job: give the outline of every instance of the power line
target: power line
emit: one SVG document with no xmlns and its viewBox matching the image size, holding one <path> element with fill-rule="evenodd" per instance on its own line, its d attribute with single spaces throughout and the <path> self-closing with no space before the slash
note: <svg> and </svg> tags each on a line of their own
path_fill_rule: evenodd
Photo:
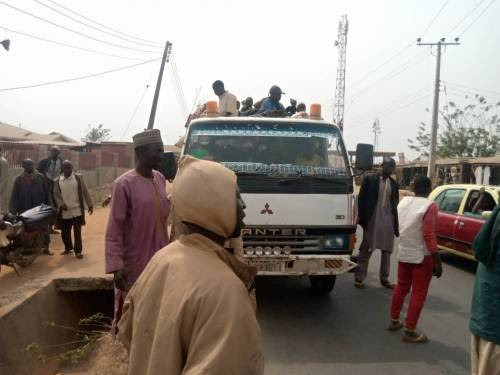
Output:
<svg viewBox="0 0 500 375">
<path fill-rule="evenodd" d="M 403 48 L 379 65 L 374 69 L 348 87 L 350 89 L 356 86 L 360 83 L 364 81 L 370 76 L 378 71 L 407 50 L 413 45 L 413 41 L 405 46 Z M 438 17 L 442 12 L 450 0 L 446 0 L 445 2 L 421 34 L 423 36 L 430 28 L 434 23 Z"/>
<path fill-rule="evenodd" d="M 10 4 L 0 1 L 0 4 L 8 7 L 22 13 L 30 16 L 34 18 L 50 24 L 57 27 L 73 33 L 83 37 L 109 45 L 116 47 L 143 52 L 150 53 L 158 53 L 158 51 L 145 50 L 132 47 L 125 46 L 106 41 L 98 38 L 93 37 L 77 31 L 56 23 L 42 17 L 40 17 L 34 14 L 16 7 Z"/>
<path fill-rule="evenodd" d="M 416 97 L 418 97 L 425 92 L 429 90 L 429 87 L 424 87 L 407 95 L 401 98 L 399 98 L 383 105 L 383 106 L 372 109 L 360 115 L 354 117 L 348 120 L 357 122 L 367 117 L 372 118 L 374 113 L 379 113 L 387 109 L 393 108 L 394 105 L 398 105 Z"/>
<path fill-rule="evenodd" d="M 149 83 L 148 83 L 139 100 L 131 116 L 123 133 L 121 139 L 125 139 L 126 133 L 127 133 L 132 122 L 136 115 L 139 108 L 143 101 L 147 91 L 149 87 Z"/>
<path fill-rule="evenodd" d="M 467 32 L 477 21 L 493 4 L 496 0 L 492 0 L 483 10 L 466 28 L 462 31 L 459 37 L 461 38 L 465 32 Z"/>
<path fill-rule="evenodd" d="M 414 100 L 400 107 L 391 110 L 381 114 L 375 116 L 379 118 L 387 116 L 402 109 L 406 108 L 424 99 L 428 99 L 431 95 L 429 94 L 425 94 L 425 95 Z M 363 123 L 361 124 L 356 125 L 352 126 L 349 126 L 349 128 L 355 128 L 369 124 L 367 123 Z"/>
<path fill-rule="evenodd" d="M 161 58 L 158 58 L 134 64 L 113 69 L 97 73 L 81 76 L 61 80 L 29 85 L 6 88 L 0 89 L 0 92 L 9 91 L 32 88 L 63 83 L 85 79 L 99 76 L 136 67 L 161 60 Z"/>
<path fill-rule="evenodd" d="M 365 93 L 373 88 L 378 86 L 382 83 L 386 82 L 395 77 L 414 66 L 418 64 L 426 58 L 426 53 L 425 51 L 416 55 L 387 74 L 382 77 L 377 81 L 352 95 L 351 99 L 353 99 Z"/>
<path fill-rule="evenodd" d="M 163 43 L 162 43 L 141 38 L 128 34 L 112 28 L 96 21 L 64 6 L 52 0 L 47 0 L 51 3 L 63 9 L 84 19 L 100 26 L 116 33 L 135 39 L 145 42 L 157 45 L 158 46 L 163 46 Z"/>
<path fill-rule="evenodd" d="M 409 44 L 388 59 L 379 65 L 360 79 L 352 84 L 347 88 L 351 89 L 356 86 L 360 83 L 365 81 L 366 79 L 367 78 L 379 70 L 383 67 L 384 67 L 395 58 L 397 57 L 408 49 L 414 44 L 412 43 Z"/>
<path fill-rule="evenodd" d="M 435 21 L 442 12 L 449 2 L 451 0 L 446 0 L 441 7 L 437 13 L 433 18 L 425 29 L 421 34 L 420 37 L 423 37 L 430 28 L 434 23 Z"/>
<path fill-rule="evenodd" d="M 461 87 L 465 88 L 482 92 L 490 93 L 495 95 L 499 95 L 500 97 L 500 92 L 496 91 L 481 89 L 473 87 L 455 83 L 447 81 L 446 80 L 446 84 L 449 85 L 454 86 Z"/>
<path fill-rule="evenodd" d="M 176 92 L 178 97 L 179 103 L 181 106 L 186 116 L 188 115 L 188 109 L 187 102 L 185 97 L 177 67 L 174 56 L 172 56 L 170 62 L 170 64 L 176 88 Z"/>
<path fill-rule="evenodd" d="M 103 30 L 97 27 L 93 26 L 81 21 L 78 19 L 66 14 L 55 8 L 38 0 L 32 0 L 35 2 L 51 10 L 80 24 L 92 29 L 111 36 L 134 44 L 155 48 L 161 48 L 161 47 L 153 45 L 135 41 L 105 30 Z"/>
<path fill-rule="evenodd" d="M 496 97 L 491 95 L 492 94 L 483 95 L 485 94 L 480 94 L 476 92 L 469 91 L 462 89 L 454 87 L 448 85 L 447 89 L 453 92 L 462 94 L 463 95 L 465 94 L 475 96 L 475 95 L 489 99 L 496 100 L 500 100 L 500 97 Z"/>
<path fill-rule="evenodd" d="M 96 54 L 106 56 L 124 59 L 130 60 L 141 61 L 146 61 L 142 58 L 138 58 L 128 57 L 117 55 L 107 53 L 95 50 L 85 48 L 74 45 L 61 42 L 37 36 L 23 32 L 14 30 L 3 26 L 0 27 L 7 31 L 27 37 L 58 45 L 79 50 Z"/>
<path fill-rule="evenodd" d="M 480 0 L 479 3 L 478 3 L 459 21 L 447 35 L 449 37 L 465 20 L 479 7 L 486 1 L 484 0 Z"/>
</svg>

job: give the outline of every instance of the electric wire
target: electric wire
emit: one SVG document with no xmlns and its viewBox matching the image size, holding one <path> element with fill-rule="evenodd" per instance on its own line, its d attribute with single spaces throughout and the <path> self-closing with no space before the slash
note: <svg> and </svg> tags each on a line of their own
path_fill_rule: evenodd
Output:
<svg viewBox="0 0 500 375">
<path fill-rule="evenodd" d="M 47 0 L 51 3 L 69 12 L 95 24 L 114 32 L 137 40 L 157 45 L 161 47 L 164 43 L 149 40 L 138 37 L 131 35 L 110 27 L 98 22 L 75 11 L 67 7 L 62 5 L 57 2 L 52 0 Z"/>
<path fill-rule="evenodd" d="M 369 117 L 373 117 L 373 113 L 380 112 L 393 107 L 394 105 L 398 105 L 403 103 L 410 99 L 420 96 L 424 92 L 429 90 L 429 87 L 422 87 L 422 88 L 411 93 L 405 96 L 392 101 L 383 105 L 384 106 L 374 108 L 361 114 L 349 119 L 349 121 L 353 121 L 357 122 L 361 120 Z"/>
<path fill-rule="evenodd" d="M 494 96 L 490 94 L 479 94 L 476 92 L 474 92 L 458 88 L 450 86 L 448 86 L 447 89 L 453 92 L 457 93 L 461 93 L 462 95 L 466 95 L 473 96 L 477 95 L 481 97 L 484 97 L 485 99 L 500 100 L 500 96 Z"/>
<path fill-rule="evenodd" d="M 479 7 L 486 1 L 484 0 L 480 0 L 469 12 L 465 14 L 465 15 L 450 31 L 447 35 L 448 37 L 457 29 L 458 29 L 463 22 Z"/>
<path fill-rule="evenodd" d="M 159 53 L 158 51 L 154 51 L 141 49 L 122 45 L 114 43 L 104 40 L 90 36 L 62 25 L 58 24 L 47 19 L 42 17 L 40 17 L 34 14 L 4 2 L 0 0 L 0 4 L 32 17 L 39 20 L 50 24 L 61 29 L 68 31 L 83 37 L 105 44 L 120 48 L 126 49 L 148 53 Z"/>
<path fill-rule="evenodd" d="M 0 88 L 0 92 L 11 91 L 16 90 L 33 88 L 51 85 L 58 84 L 91 78 L 104 75 L 115 72 L 130 69 L 139 66 L 154 62 L 161 60 L 161 58 L 157 58 L 142 62 L 113 69 L 97 73 L 80 76 L 60 80 L 29 85 L 19 86 L 7 88 Z"/>
<path fill-rule="evenodd" d="M 61 15 L 70 19 L 75 22 L 97 31 L 125 41 L 130 43 L 144 46 L 152 48 L 162 48 L 159 46 L 135 41 L 130 39 L 116 34 L 109 31 L 103 30 L 97 27 L 90 25 L 61 11 L 47 4 L 46 4 L 39 0 L 32 0 L 35 2 Z"/>
<path fill-rule="evenodd" d="M 139 109 L 140 105 L 141 105 L 150 86 L 150 84 L 148 83 L 139 100 L 125 128 L 121 139 L 124 140 L 127 133 L 133 120 L 135 117 Z"/>
<path fill-rule="evenodd" d="M 143 58 L 138 58 L 122 56 L 99 51 L 78 46 L 45 38 L 31 34 L 15 30 L 2 26 L 0 27 L 9 32 L 27 37 L 54 44 L 83 51 L 91 53 L 105 56 L 118 58 L 122 59 L 140 61 L 147 61 Z"/>
<path fill-rule="evenodd" d="M 351 96 L 352 100 L 377 86 L 390 80 L 411 68 L 426 59 L 427 55 L 426 51 L 423 51 L 405 62 L 390 72 L 383 76 L 372 84 L 360 90 Z"/>
<path fill-rule="evenodd" d="M 174 56 L 172 55 L 170 59 L 170 65 L 173 76 L 173 79 L 175 88 L 179 103 L 183 110 L 185 115 L 187 116 L 189 111 L 187 103 L 182 86 L 180 79 L 180 78 Z"/>
<path fill-rule="evenodd" d="M 433 18 L 428 25 L 421 34 L 420 37 L 422 38 L 434 23 L 438 17 L 442 12 L 449 2 L 451 0 L 446 0 L 441 7 L 437 13 Z"/>
<path fill-rule="evenodd" d="M 461 38 L 482 16 L 493 4 L 497 0 L 492 0 L 483 10 L 465 29 L 460 33 L 459 38 Z"/>
<path fill-rule="evenodd" d="M 408 49 L 414 44 L 410 43 L 403 48 L 395 54 L 393 55 L 375 68 L 360 79 L 356 81 L 352 84 L 348 86 L 348 89 L 351 89 L 356 86 L 360 83 L 365 81 L 366 79 L 367 78 L 378 71 L 382 68 L 386 66 L 387 64 L 400 55 Z"/>
<path fill-rule="evenodd" d="M 418 102 L 428 98 L 433 95 L 429 94 L 425 94 L 425 95 L 418 98 L 412 101 L 401 106 L 386 112 L 374 116 L 374 117 L 381 118 L 385 117 L 391 114 L 400 110 L 408 107 Z M 357 128 L 361 126 L 369 125 L 369 123 L 365 122 L 362 123 L 354 125 L 349 125 L 349 129 L 353 128 Z"/>
<path fill-rule="evenodd" d="M 482 92 L 490 93 L 494 95 L 499 95 L 500 97 L 500 92 L 496 91 L 481 89 L 473 87 L 455 83 L 447 81 L 446 80 L 446 84 L 450 86 L 455 86 L 477 91 Z"/>
</svg>

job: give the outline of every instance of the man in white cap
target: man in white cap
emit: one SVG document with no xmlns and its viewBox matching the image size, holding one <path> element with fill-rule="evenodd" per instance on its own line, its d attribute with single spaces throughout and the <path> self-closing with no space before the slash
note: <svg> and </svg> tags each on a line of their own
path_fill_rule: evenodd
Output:
<svg viewBox="0 0 500 375">
<path fill-rule="evenodd" d="M 136 169 L 127 172 L 115 180 L 113 184 L 110 214 L 105 239 L 105 253 L 106 273 L 114 273 L 115 295 L 115 326 L 120 318 L 123 302 L 130 288 L 156 252 L 168 244 L 167 220 L 169 215 L 170 205 L 165 189 L 165 177 L 153 168 L 158 168 L 163 151 L 163 144 L 159 129 L 151 129 L 135 135 L 133 141 L 137 158 Z"/>
</svg>

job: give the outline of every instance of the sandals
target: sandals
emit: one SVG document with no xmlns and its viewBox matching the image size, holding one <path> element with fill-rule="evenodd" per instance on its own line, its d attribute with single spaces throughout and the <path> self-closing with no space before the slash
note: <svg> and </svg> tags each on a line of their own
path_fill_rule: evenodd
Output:
<svg viewBox="0 0 500 375">
<path fill-rule="evenodd" d="M 429 340 L 427 336 L 425 334 L 414 331 L 410 331 L 405 329 L 405 333 L 402 338 L 402 341 L 408 343 L 427 343 Z"/>
<path fill-rule="evenodd" d="M 387 329 L 392 332 L 393 332 L 397 331 L 403 327 L 403 325 L 399 320 L 395 320 L 391 319 L 391 322 Z"/>
<path fill-rule="evenodd" d="M 355 281 L 354 286 L 359 289 L 365 289 L 365 284 L 361 281 Z"/>
<path fill-rule="evenodd" d="M 390 289 L 394 289 L 395 288 L 395 284 L 394 284 L 387 280 L 382 280 L 380 284 L 386 288 Z"/>
</svg>

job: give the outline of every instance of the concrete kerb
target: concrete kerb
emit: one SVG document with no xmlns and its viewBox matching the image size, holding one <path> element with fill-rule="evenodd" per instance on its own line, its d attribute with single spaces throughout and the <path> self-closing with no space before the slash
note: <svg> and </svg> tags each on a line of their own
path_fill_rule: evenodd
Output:
<svg viewBox="0 0 500 375">
<path fill-rule="evenodd" d="M 91 316 L 97 313 L 102 313 L 106 316 L 112 317 L 113 305 L 113 282 L 111 277 L 83 277 L 81 278 L 61 278 L 47 281 L 35 292 L 29 295 L 23 300 L 0 311 L 0 373 L 11 374 L 47 374 L 56 369 L 60 365 L 59 361 L 48 361 L 44 362 L 37 360 L 36 355 L 23 350 L 32 344 L 40 345 L 45 356 L 54 356 L 71 348 L 68 344 L 75 340 L 75 332 L 70 329 L 61 328 L 61 326 L 77 328 L 80 320 Z"/>
</svg>

